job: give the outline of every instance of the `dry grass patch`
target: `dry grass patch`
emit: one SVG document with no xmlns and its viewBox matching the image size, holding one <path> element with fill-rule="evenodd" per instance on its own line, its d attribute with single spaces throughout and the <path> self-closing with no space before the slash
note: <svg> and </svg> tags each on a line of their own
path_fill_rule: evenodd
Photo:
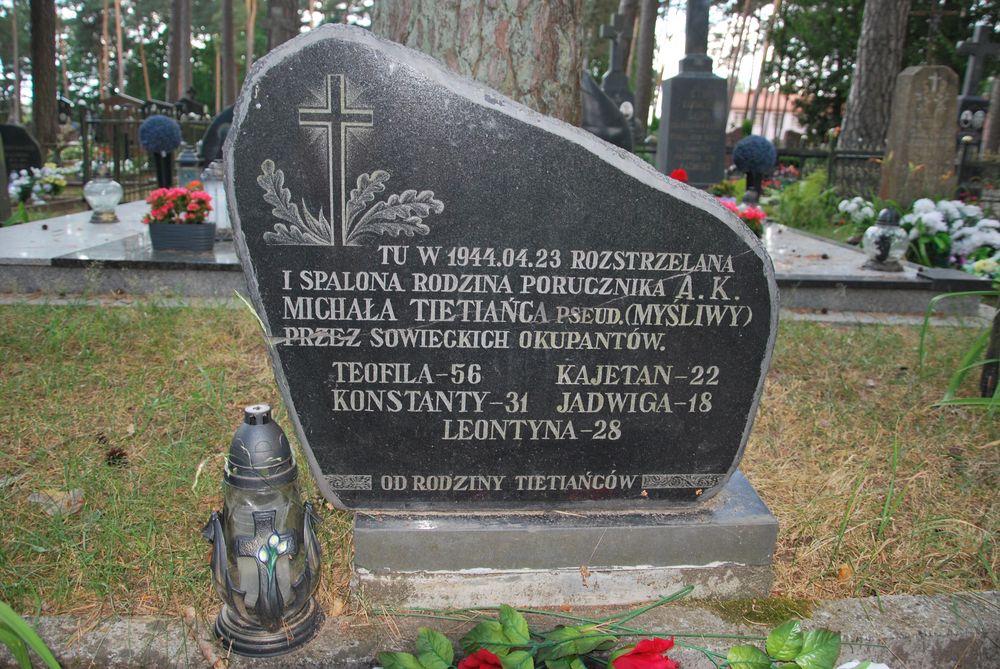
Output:
<svg viewBox="0 0 1000 669">
<path fill-rule="evenodd" d="M 245 309 L 172 309 L 151 303 L 131 308 L 0 306 L 0 392 L 7 414 L 0 426 L 0 598 L 24 613 L 174 614 L 187 604 L 209 614 L 218 606 L 208 578 L 209 548 L 198 532 L 220 500 L 222 458 L 245 405 L 266 400 L 276 406 L 276 419 L 288 427 L 256 322 Z M 928 410 L 943 390 L 951 367 L 975 334 L 971 329 L 936 329 L 932 356 L 925 371 L 915 370 L 917 331 L 911 327 L 837 327 L 805 323 L 782 324 L 775 361 L 744 467 L 781 522 L 775 591 L 787 597 L 804 599 L 904 592 L 934 592 L 997 587 L 998 434 L 996 417 L 968 409 Z M 325 548 L 320 599 L 329 612 L 339 609 L 346 598 L 351 553 L 350 516 L 318 504 L 323 521 L 318 532 Z M 51 517 L 27 499 L 33 491 L 82 489 L 84 507 L 75 514 Z M 318 491 L 304 468 L 303 495 L 315 499 Z"/>
<path fill-rule="evenodd" d="M 777 594 L 811 599 L 910 593 L 930 593 L 997 588 L 997 546 L 1000 505 L 996 493 L 1000 475 L 1000 417 L 981 410 L 957 408 L 933 409 L 928 406 L 941 397 L 951 371 L 977 332 L 973 329 L 939 328 L 933 334 L 930 360 L 923 370 L 916 369 L 917 327 L 841 327 L 793 322 L 782 325 L 758 420 L 742 465 L 781 524 L 775 562 Z M 966 393 L 975 394 L 971 378 Z"/>
</svg>

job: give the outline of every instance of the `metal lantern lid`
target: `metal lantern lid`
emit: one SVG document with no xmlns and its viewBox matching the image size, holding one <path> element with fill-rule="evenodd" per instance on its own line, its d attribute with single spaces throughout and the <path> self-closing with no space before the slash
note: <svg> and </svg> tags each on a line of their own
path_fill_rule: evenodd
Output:
<svg viewBox="0 0 1000 669">
<path fill-rule="evenodd" d="M 224 482 L 239 488 L 259 489 L 288 482 L 297 478 L 297 468 L 288 439 L 281 428 L 273 421 L 271 407 L 265 403 L 245 407 L 243 422 L 237 430 L 231 443 L 225 470 Z"/>
<path fill-rule="evenodd" d="M 900 226 L 900 218 L 897 212 L 888 208 L 884 208 L 879 214 L 877 221 L 877 225 L 896 227 Z"/>
</svg>

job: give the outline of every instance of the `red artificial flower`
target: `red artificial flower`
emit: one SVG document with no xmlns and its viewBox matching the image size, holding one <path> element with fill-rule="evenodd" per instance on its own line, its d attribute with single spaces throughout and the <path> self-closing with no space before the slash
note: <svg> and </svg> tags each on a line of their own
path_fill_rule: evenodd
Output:
<svg viewBox="0 0 1000 669">
<path fill-rule="evenodd" d="M 722 206 L 739 215 L 740 211 L 739 207 L 734 201 L 721 199 L 719 201 Z"/>
<path fill-rule="evenodd" d="M 684 183 L 688 183 L 689 179 L 688 173 L 682 168 L 677 168 L 671 172 L 670 177 L 673 179 L 680 181 Z"/>
<path fill-rule="evenodd" d="M 611 664 L 614 669 L 679 669 L 679 663 L 663 655 L 674 646 L 673 638 L 668 639 L 654 638 L 641 640 L 631 651 L 614 659 Z"/>
<path fill-rule="evenodd" d="M 748 207 L 741 211 L 740 215 L 743 220 L 750 221 L 758 221 L 766 218 L 766 212 L 756 207 Z"/>
<path fill-rule="evenodd" d="M 187 190 L 192 191 L 197 191 L 202 190 L 203 186 L 202 182 L 198 180 L 192 180 L 186 185 Z"/>
<path fill-rule="evenodd" d="M 502 665 L 500 659 L 494 654 L 483 647 L 473 654 L 466 657 L 459 662 L 457 669 L 502 669 Z"/>
</svg>

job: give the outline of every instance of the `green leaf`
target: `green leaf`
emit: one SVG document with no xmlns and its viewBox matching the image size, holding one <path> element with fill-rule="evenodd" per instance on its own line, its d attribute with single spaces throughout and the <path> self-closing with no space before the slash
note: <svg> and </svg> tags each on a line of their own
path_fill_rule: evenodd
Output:
<svg viewBox="0 0 1000 669">
<path fill-rule="evenodd" d="M 540 649 L 537 656 L 539 660 L 558 659 L 573 655 L 577 656 L 584 655 L 594 650 L 603 644 L 615 641 L 615 637 L 597 632 L 591 627 L 582 628 L 568 627 L 558 627 L 543 636 L 547 642 L 560 642 Z"/>
<path fill-rule="evenodd" d="M 0 643 L 7 647 L 21 669 L 32 669 L 31 661 L 26 647 L 23 641 L 11 631 L 9 627 L 0 622 Z"/>
<path fill-rule="evenodd" d="M 582 660 L 578 657 L 571 657 L 554 660 L 547 660 L 545 663 L 546 669 L 587 669 Z"/>
<path fill-rule="evenodd" d="M 803 639 L 800 621 L 789 620 L 774 629 L 768 636 L 766 642 L 766 650 L 768 655 L 777 660 L 788 661 L 794 660 L 802 649 Z"/>
<path fill-rule="evenodd" d="M 801 669 L 832 669 L 840 653 L 841 643 L 840 634 L 823 629 L 807 631 L 804 636 L 802 650 L 794 659 Z"/>
<path fill-rule="evenodd" d="M 740 645 L 731 647 L 726 657 L 731 669 L 770 669 L 771 665 L 770 658 L 762 650 L 750 645 Z"/>
<path fill-rule="evenodd" d="M 415 656 L 409 653 L 395 652 L 384 652 L 378 654 L 379 662 L 384 669 L 424 669 Z"/>
<path fill-rule="evenodd" d="M 421 665 L 426 669 L 448 669 L 452 663 L 454 656 L 454 651 L 450 641 L 442 634 L 432 629 L 424 627 L 419 629 L 416 643 L 417 657 Z"/>
<path fill-rule="evenodd" d="M 500 623 L 496 621 L 485 621 L 478 624 L 463 637 L 459 643 L 465 653 L 470 654 L 481 648 L 485 648 L 499 657 L 509 654 L 510 648 Z"/>
<path fill-rule="evenodd" d="M 529 652 L 521 650 L 511 652 L 511 653 L 501 659 L 503 669 L 534 669 L 534 660 Z"/>
<path fill-rule="evenodd" d="M 515 609 L 505 604 L 500 606 L 499 615 L 499 619 L 505 635 L 510 642 L 514 644 L 521 644 L 526 645 L 530 644 L 530 636 L 527 622 L 523 615 Z"/>
<path fill-rule="evenodd" d="M 32 650 L 36 653 L 49 669 L 61 669 L 59 664 L 52 653 L 35 631 L 5 603 L 0 602 L 0 623 L 4 624 Z"/>
</svg>

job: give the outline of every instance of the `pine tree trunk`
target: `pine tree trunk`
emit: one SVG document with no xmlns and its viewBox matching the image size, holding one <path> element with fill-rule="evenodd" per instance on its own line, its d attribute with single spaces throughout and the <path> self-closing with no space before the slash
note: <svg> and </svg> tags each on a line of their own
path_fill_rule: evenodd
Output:
<svg viewBox="0 0 1000 669">
<path fill-rule="evenodd" d="M 631 61 L 633 42 L 636 37 L 636 33 L 640 31 L 636 31 L 636 20 L 639 13 L 639 0 L 620 0 L 617 14 L 618 13 L 623 16 L 623 33 L 621 37 L 622 43 L 622 63 L 627 68 Z M 643 4 L 647 1 L 643 0 Z"/>
<path fill-rule="evenodd" d="M 865 0 L 861 34 L 858 45 L 855 70 L 846 105 L 838 147 L 844 149 L 878 149 L 884 147 L 891 115 L 892 97 L 896 78 L 900 71 L 906 36 L 906 24 L 911 0 Z"/>
<path fill-rule="evenodd" d="M 226 108 L 234 103 L 236 96 L 236 74 L 235 51 L 233 6 L 233 0 L 222 0 L 222 32 L 220 65 L 221 69 L 222 91 L 222 108 Z"/>
<path fill-rule="evenodd" d="M 269 51 L 292 38 L 298 34 L 301 22 L 298 10 L 298 4 L 296 0 L 269 0 L 267 17 L 268 23 L 268 40 L 267 47 Z"/>
<path fill-rule="evenodd" d="M 33 83 L 32 106 L 32 115 L 35 135 L 44 150 L 52 149 L 56 141 L 57 121 L 57 84 L 55 34 L 56 16 L 54 0 L 32 0 L 30 4 L 31 28 L 32 79 Z"/>
<path fill-rule="evenodd" d="M 12 6 L 11 11 L 12 65 L 14 78 L 13 85 L 13 93 L 9 117 L 9 122 L 16 124 L 21 124 L 21 73 L 18 34 L 19 36 L 17 9 L 16 1 Z"/>
<path fill-rule="evenodd" d="M 580 108 L 579 82 L 582 66 L 582 0 L 551 0 L 547 2 L 513 4 L 505 3 L 482 3 L 469 0 L 395 0 L 375 3 L 372 27 L 373 32 L 437 58 L 453 71 L 477 80 L 540 112 L 574 123 L 579 122 Z"/>
<path fill-rule="evenodd" d="M 255 42 L 254 38 L 256 31 L 256 19 L 258 4 L 257 0 L 245 0 L 246 15 L 245 40 L 245 73 L 248 74 L 254 62 Z"/>
<path fill-rule="evenodd" d="M 191 0 L 181 0 L 182 12 L 180 49 L 180 69 L 178 99 L 185 96 L 193 84 L 193 71 L 191 41 L 192 15 Z"/>
<path fill-rule="evenodd" d="M 635 79 L 636 85 L 635 98 L 636 102 L 635 117 L 642 128 L 644 134 L 647 126 L 649 109 L 653 92 L 652 83 L 652 72 L 655 41 L 655 29 L 659 0 L 642 0 L 642 4 L 639 22 L 638 38 L 636 48 L 636 64 L 637 70 Z"/>
<path fill-rule="evenodd" d="M 171 0 L 171 10 L 169 32 L 169 45 L 168 78 L 166 94 L 166 101 L 175 102 L 179 97 L 178 92 L 181 88 L 180 78 L 181 74 L 181 58 L 182 54 L 181 39 L 182 31 L 181 27 L 183 10 L 183 0 Z"/>
<path fill-rule="evenodd" d="M 114 10 L 116 26 L 116 40 L 117 86 L 120 91 L 124 93 L 125 89 L 125 81 L 124 76 L 125 72 L 124 57 L 124 46 L 122 16 L 121 0 L 114 0 Z"/>
</svg>

